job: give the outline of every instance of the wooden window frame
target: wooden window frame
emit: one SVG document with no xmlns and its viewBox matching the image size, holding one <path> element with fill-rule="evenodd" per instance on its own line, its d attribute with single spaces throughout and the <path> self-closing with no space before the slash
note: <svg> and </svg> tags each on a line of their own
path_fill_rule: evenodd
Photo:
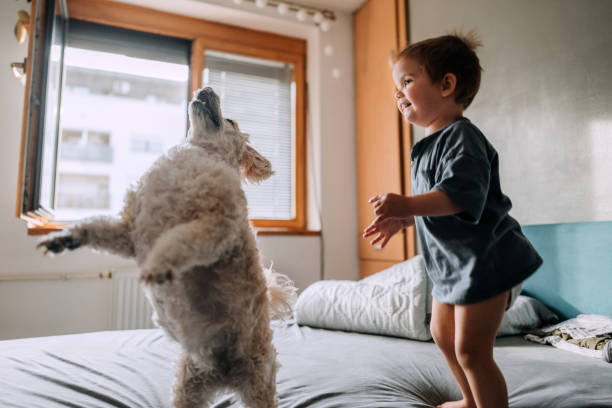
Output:
<svg viewBox="0 0 612 408">
<path fill-rule="evenodd" d="M 204 51 L 208 49 L 245 55 L 259 58 L 272 59 L 293 64 L 293 72 L 296 89 L 296 113 L 294 158 L 295 170 L 293 176 L 294 196 L 294 218 L 285 220 L 274 220 L 252 219 L 252 225 L 265 234 L 312 234 L 306 228 L 306 111 L 305 107 L 306 73 L 306 40 L 233 26 L 108 0 L 67 0 L 68 16 L 71 18 L 111 26 L 168 36 L 192 40 L 192 49 L 190 65 L 190 94 L 201 87 L 204 64 Z M 26 158 L 26 132 L 29 89 L 26 88 L 22 133 L 21 153 L 16 215 L 28 222 L 28 234 L 35 235 L 60 230 L 66 225 L 50 221 L 44 214 L 29 212 L 25 214 L 22 209 L 23 185 L 23 165 Z M 32 69 L 30 55 L 34 36 L 30 35 L 26 71 L 29 75 Z M 36 2 L 45 0 L 32 0 L 31 9 L 35 10 Z"/>
</svg>

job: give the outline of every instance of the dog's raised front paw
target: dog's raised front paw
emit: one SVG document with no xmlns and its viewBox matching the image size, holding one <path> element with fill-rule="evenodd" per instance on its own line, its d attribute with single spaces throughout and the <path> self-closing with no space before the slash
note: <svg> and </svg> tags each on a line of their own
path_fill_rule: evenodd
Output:
<svg viewBox="0 0 612 408">
<path fill-rule="evenodd" d="M 42 241 L 37 244 L 36 248 L 45 247 L 44 255 L 45 254 L 50 251 L 54 253 L 60 253 L 65 249 L 72 250 L 77 248 L 81 246 L 82 242 L 81 240 L 76 238 L 71 235 L 63 235 L 61 236 L 51 237 Z"/>
<path fill-rule="evenodd" d="M 171 282 L 174 280 L 175 276 L 174 272 L 170 269 L 162 269 L 157 270 L 153 270 L 143 269 L 140 275 L 140 281 L 146 284 L 152 284 L 156 283 L 159 284 L 163 284 L 167 282 Z"/>
</svg>

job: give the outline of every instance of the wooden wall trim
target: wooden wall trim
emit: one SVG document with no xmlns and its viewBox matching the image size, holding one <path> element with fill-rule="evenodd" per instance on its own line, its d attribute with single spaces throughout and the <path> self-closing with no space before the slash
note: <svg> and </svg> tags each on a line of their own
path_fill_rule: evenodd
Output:
<svg viewBox="0 0 612 408">
<path fill-rule="evenodd" d="M 205 62 L 203 57 L 204 53 L 204 45 L 201 39 L 195 39 L 192 43 L 191 51 L 190 72 L 190 96 L 193 96 L 194 92 L 202 87 L 202 74 L 204 67 Z"/>
<path fill-rule="evenodd" d="M 372 218 L 372 208 L 366 203 L 369 196 L 379 193 L 390 192 L 410 194 L 410 153 L 412 145 L 412 138 L 410 124 L 404 122 L 392 96 L 395 91 L 388 60 L 391 53 L 400 51 L 408 44 L 407 2 L 403 0 L 384 1 L 368 0 L 354 15 L 355 90 L 356 98 L 356 143 L 358 172 L 358 209 L 359 225 L 362 229 Z M 394 237 L 383 250 L 374 250 L 368 240 L 360 240 L 359 247 L 361 278 L 415 255 L 416 251 L 415 228 L 411 227 Z"/>
<path fill-rule="evenodd" d="M 402 154 L 403 186 L 403 194 L 407 195 L 411 194 L 411 150 L 413 141 L 411 125 L 404 121 L 400 112 L 398 112 L 400 131 Z M 409 28 L 407 0 L 397 0 L 397 28 L 398 32 L 397 39 L 397 50 L 400 51 L 408 45 L 409 41 Z M 405 242 L 405 258 L 410 259 L 416 255 L 416 230 L 414 226 L 404 230 Z"/>
<path fill-rule="evenodd" d="M 375 217 L 368 199 L 376 194 L 389 192 L 402 193 L 402 177 L 400 145 L 400 133 L 398 113 L 393 96 L 395 89 L 389 64 L 389 55 L 397 49 L 396 1 L 375 1 L 369 0 L 354 14 L 355 99 L 355 123 L 356 131 L 358 222 L 359 229 L 363 230 Z M 405 244 L 401 233 L 391 239 L 381 251 L 371 246 L 370 239 L 359 239 L 359 253 L 361 259 L 388 261 L 402 261 L 405 257 Z"/>
</svg>

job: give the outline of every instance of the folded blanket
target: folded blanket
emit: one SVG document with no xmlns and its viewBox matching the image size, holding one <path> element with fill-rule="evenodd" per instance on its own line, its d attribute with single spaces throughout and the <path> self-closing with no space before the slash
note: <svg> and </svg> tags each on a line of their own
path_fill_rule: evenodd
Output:
<svg viewBox="0 0 612 408">
<path fill-rule="evenodd" d="M 567 320 L 557 324 L 534 330 L 525 335 L 525 339 L 543 344 L 549 344 L 555 347 L 587 356 L 601 358 L 608 362 L 612 362 L 612 317 L 597 315 L 591 315 L 581 314 L 575 318 Z"/>
</svg>

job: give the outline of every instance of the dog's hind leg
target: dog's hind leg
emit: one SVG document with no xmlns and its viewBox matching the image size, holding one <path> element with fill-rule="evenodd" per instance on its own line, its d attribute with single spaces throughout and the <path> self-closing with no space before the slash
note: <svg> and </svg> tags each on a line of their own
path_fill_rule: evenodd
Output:
<svg viewBox="0 0 612 408">
<path fill-rule="evenodd" d="M 211 265 L 217 261 L 225 254 L 243 242 L 240 224 L 228 218 L 217 218 L 209 216 L 177 225 L 163 233 L 155 242 L 141 268 L 141 280 L 150 283 L 161 283 L 174 278 L 179 274 L 196 266 L 201 266 L 205 267 Z"/>
<path fill-rule="evenodd" d="M 240 385 L 237 391 L 246 407 L 251 408 L 278 408 L 278 401 L 276 397 L 276 370 L 275 353 L 272 349 L 269 358 L 258 358 L 249 374 L 246 378 L 246 382 Z"/>
<path fill-rule="evenodd" d="M 61 252 L 66 249 L 71 250 L 78 248 L 82 246 L 87 246 L 126 257 L 132 257 L 135 255 L 134 246 L 130 236 L 130 232 L 128 224 L 125 220 L 119 218 L 106 216 L 98 216 L 89 218 L 70 227 L 61 232 L 52 234 L 40 241 L 37 247 L 44 247 L 49 251 L 56 253 Z"/>
<path fill-rule="evenodd" d="M 173 388 L 173 408 L 206 408 L 210 407 L 212 403 L 219 386 L 215 384 L 210 376 L 197 367 L 188 355 L 184 354 L 180 361 Z"/>
</svg>

